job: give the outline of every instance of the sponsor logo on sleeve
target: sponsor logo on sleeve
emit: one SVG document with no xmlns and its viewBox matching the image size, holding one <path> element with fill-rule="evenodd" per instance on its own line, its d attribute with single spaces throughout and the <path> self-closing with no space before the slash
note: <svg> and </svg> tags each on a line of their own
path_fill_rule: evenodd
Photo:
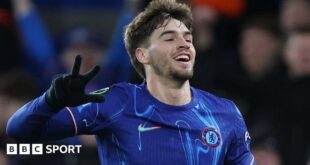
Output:
<svg viewBox="0 0 310 165">
<path fill-rule="evenodd" d="M 246 131 L 244 137 L 245 135 L 245 142 L 247 142 L 251 140 L 251 138 L 248 131 Z"/>
</svg>

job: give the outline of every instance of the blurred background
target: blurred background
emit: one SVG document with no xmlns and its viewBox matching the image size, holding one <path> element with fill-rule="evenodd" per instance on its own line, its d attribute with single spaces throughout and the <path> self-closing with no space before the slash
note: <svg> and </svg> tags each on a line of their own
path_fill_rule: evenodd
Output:
<svg viewBox="0 0 310 165">
<path fill-rule="evenodd" d="M 181 0 L 192 7 L 194 19 L 194 38 L 197 54 L 195 70 L 195 75 L 191 82 L 193 86 L 235 101 L 244 117 L 252 139 L 252 150 L 258 165 L 310 165 L 310 122 L 309 118 L 310 104 L 310 0 Z M 87 87 L 87 91 L 98 89 L 122 81 L 128 81 L 134 83 L 142 82 L 131 66 L 123 41 L 123 28 L 148 4 L 149 0 L 0 0 L 0 161 L 0 165 L 10 165 L 61 164 L 68 165 L 99 164 L 94 136 L 81 136 L 48 143 L 65 144 L 83 144 L 81 154 L 73 155 L 17 156 L 9 156 L 5 155 L 6 143 L 15 142 L 5 135 L 5 129 L 8 118 L 21 106 L 30 100 L 40 95 L 47 90 L 54 75 L 69 72 L 76 55 L 81 54 L 83 59 L 82 74 L 96 64 L 101 65 L 102 69 L 99 76 Z"/>
</svg>

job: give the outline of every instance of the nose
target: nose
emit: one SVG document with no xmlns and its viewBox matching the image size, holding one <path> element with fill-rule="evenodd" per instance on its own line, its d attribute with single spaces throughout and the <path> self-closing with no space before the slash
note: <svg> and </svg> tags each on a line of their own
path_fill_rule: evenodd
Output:
<svg viewBox="0 0 310 165">
<path fill-rule="evenodd" d="M 178 48 L 185 49 L 189 49 L 190 47 L 189 43 L 185 40 L 187 39 L 181 38 L 180 37 L 178 44 Z"/>
</svg>

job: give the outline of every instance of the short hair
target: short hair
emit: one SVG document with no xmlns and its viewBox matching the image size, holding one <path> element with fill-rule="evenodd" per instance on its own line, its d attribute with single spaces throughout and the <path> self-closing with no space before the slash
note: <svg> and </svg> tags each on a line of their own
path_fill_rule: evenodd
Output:
<svg viewBox="0 0 310 165">
<path fill-rule="evenodd" d="M 142 78 L 145 78 L 145 70 L 143 64 L 138 61 L 135 55 L 135 50 L 139 47 L 149 47 L 149 38 L 154 30 L 164 25 L 165 21 L 172 18 L 176 19 L 180 21 L 192 32 L 192 22 L 193 22 L 191 10 L 186 4 L 178 3 L 174 0 L 153 0 L 145 9 L 145 10 L 135 17 L 135 19 L 126 27 L 124 39 L 126 48 L 130 58 L 132 64 L 135 69 Z"/>
<path fill-rule="evenodd" d="M 276 38 L 281 38 L 282 36 L 282 34 L 279 26 L 278 25 L 277 18 L 272 15 L 265 15 L 263 16 L 257 16 L 251 17 L 248 21 L 247 20 L 243 26 L 243 31 L 248 29 L 255 28 L 260 29 L 268 33 Z"/>
</svg>

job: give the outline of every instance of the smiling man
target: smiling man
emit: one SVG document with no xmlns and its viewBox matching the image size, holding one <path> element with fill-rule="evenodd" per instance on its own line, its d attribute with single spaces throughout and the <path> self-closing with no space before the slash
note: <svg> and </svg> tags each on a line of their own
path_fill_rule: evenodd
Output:
<svg viewBox="0 0 310 165">
<path fill-rule="evenodd" d="M 250 138 L 242 117 L 239 111 L 233 102 L 218 97 L 190 86 L 189 80 L 193 75 L 193 68 L 195 61 L 195 49 L 192 43 L 192 18 L 190 8 L 184 4 L 177 3 L 173 0 L 155 0 L 126 27 L 125 38 L 125 44 L 134 67 L 140 75 L 146 81 L 139 85 L 127 83 L 120 83 L 89 94 L 84 93 L 85 85 L 98 73 L 99 67 L 95 68 L 85 75 L 79 75 L 81 60 L 80 56 L 76 57 L 75 63 L 72 74 L 59 76 L 53 80 L 51 87 L 47 92 L 40 97 L 30 102 L 17 111 L 11 118 L 8 124 L 7 133 L 18 140 L 25 142 L 56 139 L 83 134 L 96 134 L 100 159 L 102 164 L 208 164 L 217 165 L 228 164 L 249 165 L 254 164 L 254 159 L 249 147 Z"/>
</svg>

